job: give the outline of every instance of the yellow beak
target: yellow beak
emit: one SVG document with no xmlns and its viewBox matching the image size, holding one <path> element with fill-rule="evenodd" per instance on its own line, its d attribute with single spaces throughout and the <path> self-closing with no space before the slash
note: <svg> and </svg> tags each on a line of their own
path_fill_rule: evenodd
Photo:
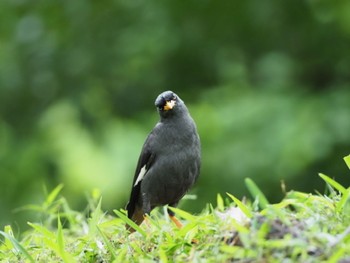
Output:
<svg viewBox="0 0 350 263">
<path fill-rule="evenodd" d="M 170 100 L 172 101 L 166 101 L 166 103 L 164 107 L 164 110 L 167 111 L 173 109 L 174 105 L 175 107 L 176 101 L 174 100 Z"/>
</svg>

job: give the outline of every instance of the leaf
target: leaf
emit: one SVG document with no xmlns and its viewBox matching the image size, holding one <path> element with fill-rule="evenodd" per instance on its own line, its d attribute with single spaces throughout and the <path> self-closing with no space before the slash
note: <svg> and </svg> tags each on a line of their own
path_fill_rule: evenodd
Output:
<svg viewBox="0 0 350 263">
<path fill-rule="evenodd" d="M 264 209 L 270 204 L 265 196 L 255 183 L 250 178 L 246 178 L 245 181 L 247 187 L 251 195 L 256 199 L 257 199 L 259 204 L 260 208 Z"/>
<path fill-rule="evenodd" d="M 42 234 L 45 237 L 49 239 L 55 239 L 55 237 L 54 233 L 53 233 L 46 228 L 40 225 L 28 222 L 27 224 L 33 228 L 38 232 Z"/>
<path fill-rule="evenodd" d="M 57 239 L 58 249 L 61 255 L 62 253 L 63 255 L 65 248 L 64 238 L 63 234 L 61 221 L 59 215 L 58 218 L 58 222 L 57 235 Z"/>
<path fill-rule="evenodd" d="M 219 194 L 217 194 L 217 206 L 220 211 L 223 211 L 224 209 L 224 202 L 222 196 Z"/>
<path fill-rule="evenodd" d="M 319 176 L 328 184 L 343 194 L 345 194 L 346 190 L 343 186 L 334 180 L 327 176 L 321 173 L 319 173 Z"/>
<path fill-rule="evenodd" d="M 99 233 L 101 236 L 105 244 L 107 245 L 108 249 L 108 250 L 111 254 L 111 260 L 115 260 L 113 259 L 117 258 L 117 254 L 115 253 L 115 249 L 111 243 L 108 239 L 107 237 L 97 225 L 96 224 L 96 228 Z"/>
<path fill-rule="evenodd" d="M 16 208 L 13 210 L 15 213 L 28 210 L 38 212 L 42 212 L 43 210 L 42 206 L 36 205 L 24 205 L 24 206 L 17 208 Z"/>
<path fill-rule="evenodd" d="M 100 220 L 103 214 L 101 209 L 102 197 L 99 200 L 98 204 L 94 211 L 91 214 L 91 218 L 89 220 L 89 233 L 90 235 L 94 235 L 96 232 L 96 230 L 98 223 Z"/>
<path fill-rule="evenodd" d="M 249 208 L 237 198 L 232 195 L 228 193 L 226 193 L 234 202 L 248 218 L 252 218 L 253 215 L 252 214 Z"/>
<path fill-rule="evenodd" d="M 344 156 L 344 160 L 350 170 L 350 155 L 349 155 L 345 157 Z"/>
<path fill-rule="evenodd" d="M 11 235 L 2 231 L 0 231 L 0 234 L 4 236 L 6 239 L 10 241 L 16 250 L 24 255 L 30 262 L 35 263 L 34 259 L 31 256 L 23 246 Z"/>
<path fill-rule="evenodd" d="M 10 236 L 14 238 L 13 231 L 12 232 L 12 227 L 10 225 L 6 225 L 4 228 L 4 232 Z M 9 239 L 5 239 L 4 243 L 6 247 L 9 247 L 7 248 L 12 249 L 14 247 L 12 243 Z"/>
<path fill-rule="evenodd" d="M 168 263 L 168 257 L 166 251 L 161 248 L 159 248 L 159 256 L 160 262 L 164 263 Z"/>
<path fill-rule="evenodd" d="M 30 223 L 28 221 L 28 224 L 38 232 L 42 234 L 42 240 L 46 247 L 50 248 L 51 249 L 56 252 L 57 250 L 56 238 L 54 234 L 44 227 L 39 225 Z"/>
<path fill-rule="evenodd" d="M 343 194 L 341 198 L 337 204 L 336 205 L 336 211 L 339 212 L 348 212 L 345 210 L 349 210 L 347 209 L 349 200 L 350 192 L 350 188 L 346 190 Z"/>
<path fill-rule="evenodd" d="M 117 259 L 116 257 L 114 261 L 113 259 L 113 263 L 126 262 L 125 258 L 128 252 L 125 248 L 124 250 L 119 251 L 117 257 Z"/>
<path fill-rule="evenodd" d="M 67 252 L 66 253 L 65 247 L 65 243 L 62 226 L 61 221 L 59 216 L 58 215 L 58 220 L 57 237 L 58 253 L 61 257 L 63 261 L 67 263 L 76 262 L 73 256 Z"/>
<path fill-rule="evenodd" d="M 55 189 L 51 191 L 51 192 L 47 197 L 45 201 L 45 206 L 47 206 L 47 207 L 51 205 L 54 201 L 63 187 L 63 184 L 59 184 Z"/>
<path fill-rule="evenodd" d="M 226 254 L 231 254 L 236 256 L 238 254 L 237 251 L 240 250 L 241 250 L 241 248 L 236 246 L 222 245 L 224 246 L 220 246 L 220 248 L 221 252 L 228 253 Z"/>
<path fill-rule="evenodd" d="M 124 214 L 121 212 L 117 210 L 113 210 L 113 212 L 127 224 L 138 232 L 144 237 L 147 237 L 147 233 L 135 223 Z"/>
</svg>

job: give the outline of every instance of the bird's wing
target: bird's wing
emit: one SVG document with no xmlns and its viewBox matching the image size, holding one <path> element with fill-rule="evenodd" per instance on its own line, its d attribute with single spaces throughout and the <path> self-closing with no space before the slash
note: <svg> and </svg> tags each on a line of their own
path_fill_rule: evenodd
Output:
<svg viewBox="0 0 350 263">
<path fill-rule="evenodd" d="M 129 201 L 126 207 L 126 209 L 128 212 L 128 217 L 132 219 L 133 213 L 134 215 L 135 208 L 139 198 L 140 192 L 141 182 L 144 177 L 151 166 L 155 157 L 155 155 L 152 151 L 151 142 L 154 136 L 153 132 L 151 132 L 147 138 L 143 146 L 137 165 L 133 181 L 131 193 Z"/>
</svg>

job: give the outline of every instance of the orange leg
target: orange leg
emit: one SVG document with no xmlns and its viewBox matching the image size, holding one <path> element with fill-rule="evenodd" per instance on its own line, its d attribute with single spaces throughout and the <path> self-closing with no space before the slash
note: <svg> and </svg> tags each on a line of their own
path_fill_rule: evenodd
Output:
<svg viewBox="0 0 350 263">
<path fill-rule="evenodd" d="M 173 215 L 169 215 L 170 218 L 175 224 L 180 230 L 183 226 L 179 219 L 178 219 Z"/>
<path fill-rule="evenodd" d="M 180 230 L 183 226 L 179 219 L 178 219 L 173 215 L 169 215 L 170 218 L 175 224 Z M 192 244 L 197 244 L 200 242 L 196 239 L 194 237 L 191 241 Z"/>
</svg>

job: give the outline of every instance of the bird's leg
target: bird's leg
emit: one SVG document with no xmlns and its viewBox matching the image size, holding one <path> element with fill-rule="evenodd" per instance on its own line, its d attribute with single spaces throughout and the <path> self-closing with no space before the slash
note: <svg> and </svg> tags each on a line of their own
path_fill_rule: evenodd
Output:
<svg viewBox="0 0 350 263">
<path fill-rule="evenodd" d="M 183 225 L 180 221 L 180 220 L 176 218 L 175 214 L 172 210 L 168 209 L 167 210 L 168 214 L 170 218 L 179 229 L 180 229 L 184 226 Z"/>
<path fill-rule="evenodd" d="M 180 221 L 180 220 L 175 217 L 175 215 L 169 215 L 170 219 L 174 222 L 176 226 L 180 229 L 184 226 L 183 225 Z"/>
<path fill-rule="evenodd" d="M 170 218 L 180 230 L 183 226 L 183 225 L 180 221 L 180 220 L 176 218 L 175 214 L 172 210 L 168 209 L 167 208 L 168 214 Z M 191 241 L 192 244 L 197 244 L 200 242 L 195 238 L 194 237 Z"/>
</svg>

